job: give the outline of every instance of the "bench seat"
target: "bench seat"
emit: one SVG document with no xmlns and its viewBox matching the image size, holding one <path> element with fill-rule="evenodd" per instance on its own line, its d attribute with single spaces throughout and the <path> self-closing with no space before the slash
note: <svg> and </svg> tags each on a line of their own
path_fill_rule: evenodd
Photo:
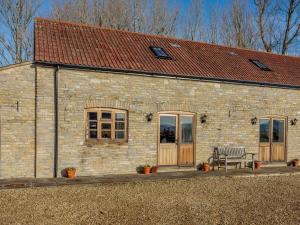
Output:
<svg viewBox="0 0 300 225">
<path fill-rule="evenodd" d="M 213 166 L 218 165 L 218 170 L 221 168 L 225 167 L 225 171 L 227 172 L 227 167 L 229 163 L 235 163 L 237 167 L 238 163 L 239 164 L 241 169 L 241 164 L 244 163 L 245 167 L 247 167 L 249 162 L 251 162 L 251 165 L 253 171 L 254 169 L 254 158 L 255 154 L 253 153 L 247 153 L 245 147 L 237 147 L 227 146 L 225 147 L 218 147 L 214 148 L 213 157 Z M 250 158 L 246 156 L 251 156 L 251 158 Z M 220 165 L 224 163 L 224 166 Z"/>
</svg>

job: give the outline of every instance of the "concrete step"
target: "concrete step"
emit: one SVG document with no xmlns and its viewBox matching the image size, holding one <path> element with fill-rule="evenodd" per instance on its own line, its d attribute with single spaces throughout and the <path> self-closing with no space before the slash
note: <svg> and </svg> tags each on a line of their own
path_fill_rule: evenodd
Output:
<svg viewBox="0 0 300 225">
<path fill-rule="evenodd" d="M 287 163 L 285 162 L 270 162 L 266 163 L 263 163 L 262 167 L 287 167 Z"/>
<path fill-rule="evenodd" d="M 196 167 L 185 167 L 171 166 L 169 167 L 165 166 L 160 166 L 162 167 L 158 167 L 158 172 L 177 172 L 181 171 L 179 172 L 188 171 L 196 171 Z"/>
</svg>

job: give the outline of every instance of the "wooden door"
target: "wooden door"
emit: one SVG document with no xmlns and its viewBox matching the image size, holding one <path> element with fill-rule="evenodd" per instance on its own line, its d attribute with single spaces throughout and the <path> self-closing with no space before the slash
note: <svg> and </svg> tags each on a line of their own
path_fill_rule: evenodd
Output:
<svg viewBox="0 0 300 225">
<path fill-rule="evenodd" d="M 272 131 L 271 154 L 271 161 L 284 161 L 285 159 L 285 120 L 283 119 L 272 118 Z"/>
<path fill-rule="evenodd" d="M 177 115 L 165 114 L 161 114 L 159 118 L 159 142 L 158 161 L 158 165 L 163 166 L 177 165 L 177 145 L 178 141 L 177 137 L 178 129 L 177 130 L 178 117 Z"/>
<path fill-rule="evenodd" d="M 264 118 L 260 119 L 260 132 L 259 136 L 260 140 L 259 153 L 259 159 L 266 162 L 271 161 L 283 161 L 285 160 L 286 150 L 286 126 L 285 119 L 283 118 L 272 117 L 268 118 Z"/>
<path fill-rule="evenodd" d="M 259 139 L 259 160 L 264 161 L 270 161 L 270 147 L 271 143 L 270 136 L 270 118 L 263 118 L 258 122 L 260 122 Z"/>
<path fill-rule="evenodd" d="M 194 161 L 194 128 L 193 115 L 180 115 L 179 118 L 179 136 L 178 157 L 178 165 L 193 165 Z"/>
</svg>

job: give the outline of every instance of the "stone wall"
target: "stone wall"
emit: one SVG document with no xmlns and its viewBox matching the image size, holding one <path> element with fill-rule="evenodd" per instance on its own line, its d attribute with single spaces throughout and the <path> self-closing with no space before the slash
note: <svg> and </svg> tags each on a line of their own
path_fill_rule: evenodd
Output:
<svg viewBox="0 0 300 225">
<path fill-rule="evenodd" d="M 205 161 L 210 157 L 214 146 L 228 144 L 244 145 L 249 152 L 258 153 L 258 145 L 259 123 L 252 125 L 250 119 L 254 117 L 258 118 L 270 115 L 286 116 L 288 120 L 300 117 L 300 90 L 253 86 L 223 83 L 185 80 L 113 73 L 60 69 L 58 73 L 58 102 L 59 116 L 58 133 L 58 167 L 58 176 L 65 167 L 74 166 L 78 169 L 78 176 L 107 174 L 136 173 L 136 167 L 149 162 L 155 165 L 157 156 L 157 148 L 158 112 L 169 111 L 184 111 L 196 113 L 197 122 L 196 133 L 196 165 Z M 30 63 L 0 68 L 0 178 L 19 177 L 53 177 L 54 166 L 54 68 L 37 67 L 37 76 L 35 76 L 35 69 Z M 91 107 L 110 107 L 128 110 L 129 123 L 128 132 L 128 143 L 120 144 L 93 144 L 85 142 L 85 132 L 84 109 Z M 300 158 L 300 125 L 291 126 L 288 122 L 287 137 L 287 159 Z M 147 122 L 145 116 L 152 111 L 154 116 L 152 122 Z M 200 114 L 207 114 L 207 123 L 200 123 Z M 35 128 L 37 137 L 35 142 Z"/>
<path fill-rule="evenodd" d="M 250 119 L 254 117 L 260 117 L 268 115 L 280 115 L 299 119 L 300 113 L 300 91 L 288 89 L 231 84 L 163 78 L 149 77 L 138 75 L 131 75 L 60 69 L 58 74 L 59 82 L 59 170 L 69 166 L 77 166 L 79 175 L 95 175 L 111 173 L 130 173 L 135 172 L 136 167 L 147 162 L 156 163 L 157 151 L 157 133 L 158 119 L 157 112 L 176 110 L 196 113 L 197 120 L 196 137 L 196 165 L 206 160 L 210 157 L 214 146 L 232 143 L 245 146 L 249 152 L 258 153 L 258 145 L 259 123 L 252 125 Z M 129 122 L 129 138 L 128 143 L 120 145 L 116 144 L 98 144 L 92 145 L 85 143 L 85 132 L 84 109 L 90 107 L 110 107 L 128 110 Z M 292 126 L 288 123 L 288 135 L 287 139 L 288 159 L 300 158 L 300 133 L 299 124 Z M 154 115 L 152 122 L 146 122 L 145 115 L 151 111 Z M 201 124 L 199 120 L 200 114 L 207 114 L 207 123 Z"/>
<path fill-rule="evenodd" d="M 55 131 L 54 98 L 54 68 L 45 68 L 37 67 L 37 79 L 36 83 L 37 89 L 37 118 L 36 125 L 37 133 L 36 144 L 37 142 L 36 151 L 36 159 L 37 163 L 36 165 L 37 177 L 54 177 L 54 143 Z"/>
<path fill-rule="evenodd" d="M 0 178 L 21 177 L 33 177 L 35 165 L 34 161 L 35 153 L 34 151 L 35 141 L 35 71 L 31 63 L 25 63 L 23 64 L 0 68 Z"/>
</svg>

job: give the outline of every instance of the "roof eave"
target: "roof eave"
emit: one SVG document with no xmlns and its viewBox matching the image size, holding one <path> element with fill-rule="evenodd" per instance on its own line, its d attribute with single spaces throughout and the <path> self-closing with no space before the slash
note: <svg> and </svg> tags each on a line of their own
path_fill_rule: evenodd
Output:
<svg viewBox="0 0 300 225">
<path fill-rule="evenodd" d="M 219 78 L 189 75 L 185 75 L 164 73 L 153 72 L 140 70 L 125 69 L 121 69 L 106 67 L 89 66 L 85 65 L 66 64 L 62 63 L 52 62 L 41 61 L 35 60 L 33 63 L 40 65 L 49 66 L 58 66 L 73 69 L 85 69 L 89 70 L 98 71 L 124 73 L 129 73 L 137 75 L 142 75 L 162 77 L 169 77 L 179 79 L 197 80 L 206 81 L 211 81 L 228 83 L 232 83 L 246 85 L 264 86 L 291 89 L 300 89 L 300 86 L 298 85 L 281 84 L 275 83 L 260 82 L 245 80 L 238 80 Z"/>
</svg>

